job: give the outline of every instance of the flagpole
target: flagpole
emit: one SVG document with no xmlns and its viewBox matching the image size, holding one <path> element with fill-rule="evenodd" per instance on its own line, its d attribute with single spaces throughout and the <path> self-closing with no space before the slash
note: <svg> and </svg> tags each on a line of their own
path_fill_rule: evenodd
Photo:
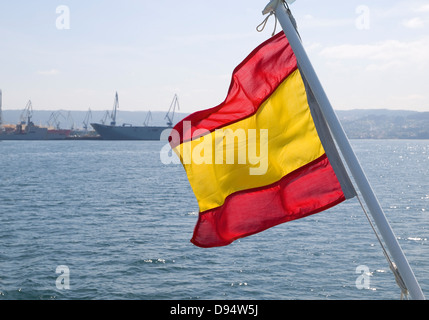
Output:
<svg viewBox="0 0 429 320">
<path fill-rule="evenodd" d="M 300 39 L 281 0 L 272 0 L 267 6 L 263 12 L 265 14 L 274 11 L 291 46 L 297 59 L 301 71 L 304 75 L 320 107 L 322 113 L 326 120 L 348 166 L 357 186 L 360 191 L 365 202 L 390 253 L 407 288 L 412 299 L 421 300 L 425 299 L 424 295 L 404 254 L 374 193 L 356 156 L 344 131 L 321 84 L 303 47 Z"/>
</svg>

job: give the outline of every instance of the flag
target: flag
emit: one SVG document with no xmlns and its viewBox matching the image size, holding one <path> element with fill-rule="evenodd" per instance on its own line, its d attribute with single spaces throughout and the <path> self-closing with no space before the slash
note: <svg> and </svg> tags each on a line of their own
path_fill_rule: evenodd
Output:
<svg viewBox="0 0 429 320">
<path fill-rule="evenodd" d="M 199 215 L 191 242 L 199 247 L 214 247 L 228 245 L 237 239 L 257 233 L 282 223 L 311 215 L 330 208 L 355 195 L 353 187 L 336 149 L 329 131 L 312 93 L 299 69 L 295 56 L 284 33 L 280 32 L 260 45 L 241 63 L 234 69 L 228 93 L 224 102 L 213 108 L 196 112 L 186 117 L 175 126 L 170 135 L 170 146 L 180 158 L 199 205 Z"/>
</svg>

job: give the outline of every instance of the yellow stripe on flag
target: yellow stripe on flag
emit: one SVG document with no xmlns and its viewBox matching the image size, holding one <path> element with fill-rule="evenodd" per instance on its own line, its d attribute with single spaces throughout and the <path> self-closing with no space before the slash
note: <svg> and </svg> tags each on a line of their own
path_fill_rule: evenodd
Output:
<svg viewBox="0 0 429 320">
<path fill-rule="evenodd" d="M 273 93 L 261 106 L 255 114 L 244 119 L 177 146 L 174 150 L 180 156 L 192 188 L 198 201 L 200 213 L 223 205 L 227 196 L 239 191 L 266 186 L 276 182 L 286 175 L 322 156 L 324 151 L 316 130 L 309 108 L 304 84 L 298 69 L 286 78 Z M 228 158 L 230 148 L 234 148 L 235 152 L 234 158 Z M 231 138 L 228 144 L 228 132 L 234 135 L 234 143 Z M 241 157 L 244 151 L 245 158 Z"/>
</svg>

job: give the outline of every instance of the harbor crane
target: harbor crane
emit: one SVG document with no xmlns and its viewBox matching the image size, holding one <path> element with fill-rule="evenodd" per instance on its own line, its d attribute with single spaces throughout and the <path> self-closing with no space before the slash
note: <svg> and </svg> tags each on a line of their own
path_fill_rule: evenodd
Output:
<svg viewBox="0 0 429 320">
<path fill-rule="evenodd" d="M 52 113 L 48 121 L 48 126 L 53 127 L 58 130 L 60 130 L 60 118 L 62 118 L 65 120 L 67 120 L 65 116 L 60 112 L 62 111 L 56 111 Z"/>
<path fill-rule="evenodd" d="M 88 130 L 88 126 L 90 122 L 92 119 L 92 113 L 90 108 L 89 107 L 88 111 L 85 116 L 83 123 L 83 127 L 86 133 Z"/>
<path fill-rule="evenodd" d="M 106 122 L 108 117 L 109 118 L 111 116 L 109 111 L 106 110 L 101 120 L 99 121 L 104 125 Z"/>
<path fill-rule="evenodd" d="M 110 118 L 111 120 L 110 124 L 111 126 L 115 126 L 116 124 L 116 119 L 117 109 L 119 109 L 119 106 L 118 93 L 116 92 L 113 109 L 111 113 L 108 111 L 105 112 L 102 119 L 100 121 L 103 125 L 106 124 L 107 119 Z"/>
<path fill-rule="evenodd" d="M 111 125 L 114 126 L 116 125 L 116 116 L 117 110 L 119 107 L 118 93 L 116 92 L 114 104 L 113 110 L 111 116 L 112 122 L 111 120 Z"/>
<path fill-rule="evenodd" d="M 148 114 L 147 114 L 143 124 L 144 126 L 148 126 L 150 120 L 152 120 L 151 110 L 150 112 L 149 110 Z"/>
<path fill-rule="evenodd" d="M 180 110 L 179 105 L 178 98 L 177 94 L 175 94 L 172 102 L 169 109 L 167 114 L 166 115 L 164 119 L 168 119 L 167 124 L 170 127 L 174 126 L 173 125 L 173 120 L 176 107 L 177 105 L 178 110 Z M 170 116 L 170 112 L 172 113 L 171 118 Z"/>
<path fill-rule="evenodd" d="M 29 124 L 30 123 L 33 113 L 32 103 L 31 100 L 29 100 L 26 105 L 20 117 L 20 124 L 23 125 L 27 123 L 27 120 Z"/>
</svg>

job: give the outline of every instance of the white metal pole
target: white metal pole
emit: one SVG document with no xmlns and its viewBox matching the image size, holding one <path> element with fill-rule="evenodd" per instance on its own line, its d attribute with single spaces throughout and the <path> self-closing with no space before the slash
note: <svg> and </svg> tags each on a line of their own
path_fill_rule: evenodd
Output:
<svg viewBox="0 0 429 320">
<path fill-rule="evenodd" d="M 300 71 L 304 74 L 309 85 L 315 97 L 336 141 L 351 172 L 366 204 L 380 232 L 406 286 L 412 299 L 425 299 L 422 291 L 406 258 L 372 189 L 358 160 L 323 88 L 311 63 L 303 47 L 300 39 L 286 11 L 282 0 L 272 0 L 263 13 L 274 11 L 291 46 L 294 52 L 300 67 Z"/>
</svg>

